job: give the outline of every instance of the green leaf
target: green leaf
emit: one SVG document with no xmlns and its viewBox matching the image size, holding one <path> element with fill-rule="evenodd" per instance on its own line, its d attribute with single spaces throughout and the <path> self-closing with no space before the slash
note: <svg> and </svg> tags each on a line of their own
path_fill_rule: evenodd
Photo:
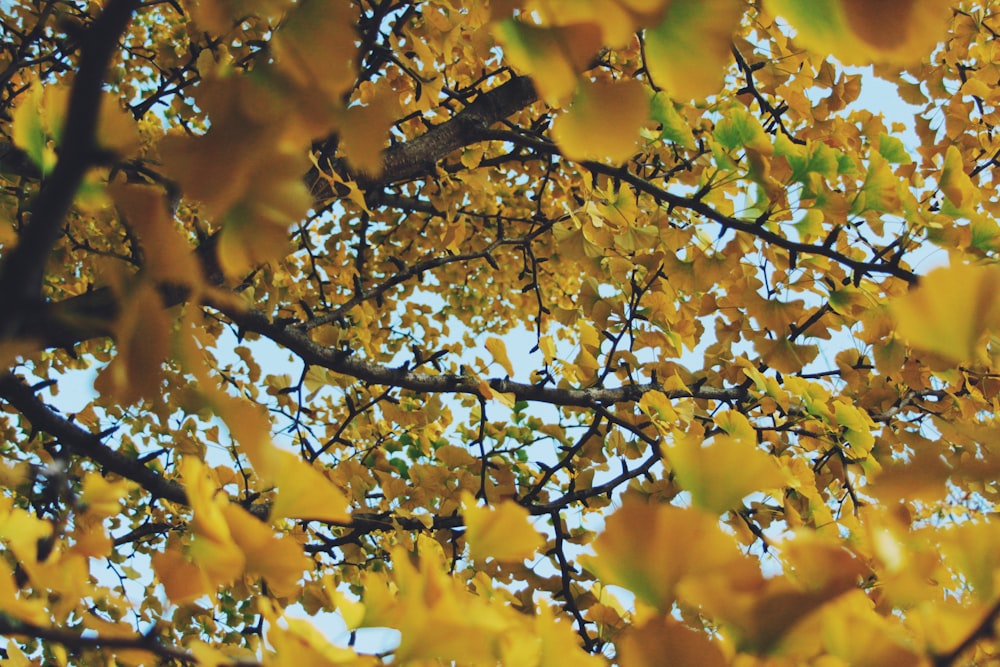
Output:
<svg viewBox="0 0 1000 667">
<path fill-rule="evenodd" d="M 650 107 L 650 116 L 662 126 L 660 138 L 687 148 L 693 148 L 697 145 L 689 124 L 679 114 L 674 103 L 664 93 L 658 93 L 653 97 Z"/>
<path fill-rule="evenodd" d="M 885 133 L 881 133 L 879 137 L 879 153 L 889 162 L 895 164 L 910 164 L 912 160 L 909 154 L 908 154 L 902 141 Z"/>
</svg>

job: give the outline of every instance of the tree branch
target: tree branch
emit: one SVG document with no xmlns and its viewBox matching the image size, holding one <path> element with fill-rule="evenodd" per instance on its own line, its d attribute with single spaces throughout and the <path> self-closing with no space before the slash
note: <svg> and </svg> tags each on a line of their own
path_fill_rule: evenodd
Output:
<svg viewBox="0 0 1000 667">
<path fill-rule="evenodd" d="M 44 403 L 26 383 L 12 373 L 0 374 L 0 397 L 26 417 L 34 428 L 49 434 L 72 453 L 95 462 L 108 471 L 136 482 L 152 494 L 178 504 L 188 505 L 185 489 L 176 482 L 164 478 L 135 459 L 113 449 L 103 443 L 101 438 L 60 415 Z"/>
<path fill-rule="evenodd" d="M 62 143 L 58 149 L 59 159 L 50 178 L 44 182 L 31 208 L 31 220 L 19 235 L 18 244 L 6 257 L 0 269 L 0 310 L 4 315 L 4 322 L 0 327 L 0 339 L 6 339 L 18 334 L 25 315 L 41 301 L 41 289 L 46 261 L 58 237 L 61 226 L 87 169 L 97 161 L 96 132 L 102 97 L 105 73 L 118 45 L 118 41 L 139 5 L 139 0 L 109 0 L 101 14 L 84 35 L 79 68 L 70 94 Z"/>
</svg>

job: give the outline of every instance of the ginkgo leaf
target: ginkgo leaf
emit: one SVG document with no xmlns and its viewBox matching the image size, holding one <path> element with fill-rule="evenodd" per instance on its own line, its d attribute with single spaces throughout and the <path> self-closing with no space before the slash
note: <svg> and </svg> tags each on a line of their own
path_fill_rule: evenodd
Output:
<svg viewBox="0 0 1000 667">
<path fill-rule="evenodd" d="M 28 95 L 23 95 L 13 112 L 12 138 L 16 146 L 23 150 L 43 174 L 48 174 L 55 165 L 57 159 L 54 147 L 50 144 L 52 131 L 46 115 L 52 105 L 51 99 L 46 100 L 41 84 L 35 84 Z"/>
<path fill-rule="evenodd" d="M 773 458 L 758 448 L 755 442 L 719 435 L 704 443 L 693 433 L 693 437 L 679 438 L 670 446 L 664 449 L 664 453 L 682 487 L 691 493 L 693 502 L 709 511 L 720 513 L 738 507 L 744 497 L 755 491 L 762 491 L 784 487 L 784 478 Z"/>
<path fill-rule="evenodd" d="M 327 667 L 341 665 L 349 666 L 374 665 L 373 659 L 363 659 L 353 650 L 333 645 L 317 627 L 305 620 L 279 614 L 269 599 L 261 599 L 260 604 L 261 613 L 268 622 L 267 640 L 273 648 L 274 654 L 266 664 L 281 665 L 293 665 L 297 667 Z"/>
<path fill-rule="evenodd" d="M 348 499 L 332 482 L 319 471 L 291 452 L 277 448 L 270 438 L 270 422 L 254 405 L 249 405 L 226 395 L 217 393 L 208 396 L 212 406 L 224 420 L 264 483 L 278 488 L 277 497 L 271 511 L 271 517 L 312 519 L 342 522 L 349 521 Z"/>
<path fill-rule="evenodd" d="M 664 93 L 660 92 L 654 95 L 650 103 L 649 117 L 661 124 L 661 138 L 675 143 L 686 148 L 693 148 L 696 144 L 692 130 L 686 120 L 681 116 L 670 97 Z"/>
<path fill-rule="evenodd" d="M 212 586 L 231 581 L 242 572 L 245 564 L 245 556 L 233 539 L 223 508 L 230 503 L 225 493 L 220 494 L 211 480 L 205 465 L 195 457 L 184 457 L 180 463 L 181 476 L 185 483 L 190 504 L 194 513 L 192 524 L 193 540 L 189 546 L 188 553 L 190 559 L 205 575 Z"/>
<path fill-rule="evenodd" d="M 124 481 L 109 481 L 101 475 L 96 473 L 88 473 L 84 479 L 79 501 L 81 506 L 87 514 L 99 517 L 113 516 L 119 512 L 121 507 L 121 502 L 127 493 L 127 487 Z"/>
<path fill-rule="evenodd" d="M 277 17 L 281 11 L 291 5 L 294 0 L 201 0 L 193 5 L 193 14 L 197 23 L 204 29 L 217 34 L 225 34 L 235 27 L 238 22 L 248 15 L 271 16 Z"/>
<path fill-rule="evenodd" d="M 278 538 L 269 526 L 251 515 L 239 506 L 231 503 L 221 508 L 233 539 L 245 556 L 247 573 L 263 576 L 274 591 L 281 596 L 291 595 L 298 587 L 297 582 L 310 564 L 310 560 L 305 556 L 300 545 L 288 537 Z"/>
<path fill-rule="evenodd" d="M 891 136 L 883 132 L 879 136 L 879 152 L 889 162 L 895 164 L 910 164 L 912 160 L 903 143 L 899 138 Z"/>
<path fill-rule="evenodd" d="M 934 353 L 955 363 L 986 360 L 985 336 L 1000 325 L 1000 303 L 997 298 L 1000 281 L 1000 267 L 992 266 L 957 265 L 935 269 L 922 278 L 920 285 L 890 303 L 890 309 L 897 323 L 897 332 L 913 346 Z"/>
<path fill-rule="evenodd" d="M 578 641 L 578 636 L 568 621 L 555 619 L 552 611 L 547 606 L 542 605 L 535 616 L 534 630 L 540 642 L 538 667 L 598 667 L 605 664 L 600 656 L 591 655 L 582 650 Z"/>
<path fill-rule="evenodd" d="M 782 373 L 793 373 L 815 359 L 819 353 L 819 346 L 812 344 L 799 344 L 782 334 L 773 339 L 756 339 L 753 344 L 767 365 Z"/>
<path fill-rule="evenodd" d="M 144 257 L 144 270 L 148 271 L 151 277 L 181 285 L 201 285 L 201 270 L 190 247 L 169 218 L 165 194 L 157 188 L 139 185 L 115 183 L 109 187 L 109 191 L 127 222 L 137 235 L 142 246 Z"/>
<path fill-rule="evenodd" d="M 181 604 L 213 592 L 216 588 L 210 581 L 202 569 L 177 550 L 168 550 L 152 554 L 152 566 L 158 580 L 164 587 L 167 597 L 176 604 Z"/>
<path fill-rule="evenodd" d="M 891 62 L 902 65 L 913 64 L 932 49 L 934 44 L 943 38 L 949 14 L 947 4 L 938 0 L 887 0 L 879 2 L 869 2 L 865 0 L 815 0 L 807 3 L 794 0 L 769 0 L 766 5 L 768 10 L 787 19 L 804 45 L 818 52 L 830 53 L 846 64 L 861 65 L 879 61 Z"/>
<path fill-rule="evenodd" d="M 877 153 L 871 155 L 869 167 L 862 187 L 852 204 L 851 213 L 858 213 L 870 210 L 882 212 L 898 210 L 900 205 L 899 186 L 898 179 L 893 173 L 886 159 Z"/>
<path fill-rule="evenodd" d="M 352 8 L 349 3 L 298 3 L 294 10 L 290 12 L 281 30 L 277 31 L 272 44 L 278 69 L 300 88 L 310 91 L 321 91 L 327 102 L 339 103 L 340 97 L 350 90 L 355 80 L 357 49 L 352 22 L 355 18 L 356 9 Z"/>
<path fill-rule="evenodd" d="M 346 109 L 342 120 L 339 125 L 340 137 L 338 148 L 345 156 L 353 171 L 373 178 L 380 176 L 383 168 L 382 150 L 388 143 L 389 131 L 397 117 L 397 106 L 393 98 L 383 95 L 374 99 L 366 106 L 352 106 Z"/>
<path fill-rule="evenodd" d="M 875 442 L 872 431 L 876 429 L 876 425 L 865 411 L 855 406 L 839 400 L 835 405 L 834 414 L 839 425 L 845 429 L 845 438 L 851 446 L 855 456 L 862 458 L 868 456 Z"/>
<path fill-rule="evenodd" d="M 513 377 L 514 373 L 513 366 L 507 353 L 506 347 L 502 339 L 490 336 L 485 340 L 485 346 L 492 356 L 495 362 L 501 365 L 508 377 Z"/>
<path fill-rule="evenodd" d="M 675 587 L 684 577 L 698 577 L 707 573 L 740 565 L 745 560 L 738 550 L 734 539 L 720 530 L 717 517 L 695 509 L 684 509 L 669 505 L 644 504 L 633 501 L 626 503 L 607 519 L 605 530 L 593 544 L 596 556 L 584 559 L 586 567 L 594 572 L 603 583 L 621 586 L 635 594 L 640 600 L 664 613 L 668 613 L 675 598 Z"/>
<path fill-rule="evenodd" d="M 978 202 L 979 192 L 965 171 L 961 154 L 956 146 L 950 145 L 946 151 L 942 172 L 940 178 L 939 185 L 942 191 L 957 211 L 961 213 L 968 213 L 972 211 L 974 205 Z"/>
<path fill-rule="evenodd" d="M 266 462 L 263 467 L 254 466 L 260 471 L 263 478 L 278 488 L 278 494 L 272 509 L 272 517 L 321 520 L 345 522 L 349 520 L 348 500 L 344 494 L 336 488 L 328 478 L 293 453 L 274 448 L 272 452 L 265 455 Z"/>
<path fill-rule="evenodd" d="M 118 317 L 113 325 L 116 347 L 116 357 L 98 376 L 94 383 L 95 389 L 117 397 L 124 404 L 134 403 L 140 399 L 157 396 L 161 390 L 162 366 L 170 350 L 171 332 L 171 323 L 165 311 L 161 296 L 154 284 L 144 281 L 131 286 L 131 291 L 120 296 Z"/>
<path fill-rule="evenodd" d="M 646 67 L 655 85 L 677 100 L 707 97 L 717 92 L 722 85 L 725 68 L 730 58 L 730 43 L 745 6 L 738 0 L 674 0 L 668 4 L 659 24 L 646 29 L 644 59 Z"/>
<path fill-rule="evenodd" d="M 503 47 L 505 57 L 519 70 L 531 76 L 541 98 L 550 104 L 556 106 L 568 101 L 577 85 L 577 74 L 584 71 L 601 46 L 602 31 L 599 26 L 590 22 L 554 27 L 541 27 L 529 25 L 513 18 L 509 18 L 493 24 L 493 34 Z"/>
<path fill-rule="evenodd" d="M 466 493 L 463 498 L 463 515 L 466 526 L 465 538 L 469 548 L 471 559 L 481 563 L 489 557 L 501 562 L 512 561 L 520 561 L 531 556 L 544 543 L 544 539 L 532 526 L 529 520 L 530 515 L 524 508 L 509 500 L 502 501 L 494 507 L 480 507 L 471 494 Z"/>
<path fill-rule="evenodd" d="M 693 630 L 669 617 L 661 618 L 654 617 L 647 620 L 644 624 L 627 629 L 616 641 L 618 652 L 618 663 L 623 667 L 657 667 L 668 663 L 672 667 L 723 667 L 730 664 L 717 643 L 711 640 L 707 634 Z"/>
<path fill-rule="evenodd" d="M 762 149 L 772 146 L 770 140 L 761 125 L 760 121 L 743 108 L 737 107 L 728 111 L 719 121 L 716 125 L 713 134 L 714 138 L 725 148 L 729 150 L 738 150 L 747 147 L 754 147 Z"/>
<path fill-rule="evenodd" d="M 638 81 L 613 82 L 597 81 L 583 81 L 579 86 L 569 110 L 557 117 L 552 126 L 552 134 L 560 149 L 569 159 L 604 161 L 619 163 L 625 161 L 636 152 L 640 129 L 647 119 L 649 106 L 646 92 Z"/>
</svg>

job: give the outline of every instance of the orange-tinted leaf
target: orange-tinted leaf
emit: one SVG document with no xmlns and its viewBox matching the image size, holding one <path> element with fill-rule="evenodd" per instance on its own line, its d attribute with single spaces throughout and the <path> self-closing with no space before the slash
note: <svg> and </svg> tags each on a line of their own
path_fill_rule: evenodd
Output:
<svg viewBox="0 0 1000 667">
<path fill-rule="evenodd" d="M 152 278 L 182 285 L 198 286 L 201 282 L 201 269 L 190 246 L 181 235 L 168 216 L 166 197 L 161 190 L 149 186 L 115 183 L 109 189 L 127 223 L 139 239 L 143 250 L 144 268 Z"/>
<path fill-rule="evenodd" d="M 210 478 L 207 470 L 202 462 L 192 457 L 183 457 L 180 466 L 181 474 L 186 486 L 189 501 L 194 514 L 192 524 L 194 539 L 188 551 L 191 560 L 205 575 L 210 583 L 217 585 L 230 581 L 242 573 L 245 562 L 245 556 L 233 539 L 223 509 L 229 502 L 228 496 L 220 492 Z"/>
<path fill-rule="evenodd" d="M 202 569 L 173 548 L 162 552 L 152 554 L 152 566 L 158 580 L 163 584 L 167 596 L 174 604 L 180 604 L 214 592 L 215 586 L 211 584 Z"/>
<path fill-rule="evenodd" d="M 653 617 L 639 627 L 629 628 L 616 643 L 619 652 L 618 663 L 623 667 L 658 667 L 662 665 L 673 667 L 723 667 L 729 664 L 718 645 L 709 638 L 708 634 L 695 631 L 669 617 L 661 618 Z"/>
<path fill-rule="evenodd" d="M 390 129 L 397 117 L 397 106 L 394 100 L 387 96 L 379 96 L 371 101 L 367 106 L 351 106 L 344 113 L 344 117 L 339 127 L 340 135 L 338 150 L 343 153 L 354 172 L 363 173 L 370 177 L 380 177 L 383 168 L 382 151 L 388 142 Z"/>
<path fill-rule="evenodd" d="M 146 281 L 141 281 L 137 284 L 124 286 L 129 291 L 121 296 L 118 317 L 113 326 L 116 346 L 116 357 L 99 375 L 95 382 L 95 390 L 113 395 L 122 403 L 129 404 L 144 398 L 156 397 L 161 393 L 162 365 L 170 349 L 172 324 L 165 311 L 161 296 L 155 286 Z"/>
</svg>

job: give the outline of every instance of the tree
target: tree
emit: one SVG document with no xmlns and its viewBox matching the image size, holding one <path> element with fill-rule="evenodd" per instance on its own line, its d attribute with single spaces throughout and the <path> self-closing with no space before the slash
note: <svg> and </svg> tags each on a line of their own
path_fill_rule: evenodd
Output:
<svg viewBox="0 0 1000 667">
<path fill-rule="evenodd" d="M 343 0 L 40 0 L 2 4 L 0 288 L 3 438 L 0 460 L 0 627 L 9 664 L 514 665 L 984 665 L 996 659 L 1000 560 L 995 447 L 1000 317 L 996 178 L 997 8 L 989 2 L 794 0 Z M 910 130 L 858 102 L 878 76 L 915 110 Z M 66 389 L 81 377 L 95 390 L 83 400 Z M 368 628 L 392 628 L 394 640 L 367 640 Z"/>
</svg>

